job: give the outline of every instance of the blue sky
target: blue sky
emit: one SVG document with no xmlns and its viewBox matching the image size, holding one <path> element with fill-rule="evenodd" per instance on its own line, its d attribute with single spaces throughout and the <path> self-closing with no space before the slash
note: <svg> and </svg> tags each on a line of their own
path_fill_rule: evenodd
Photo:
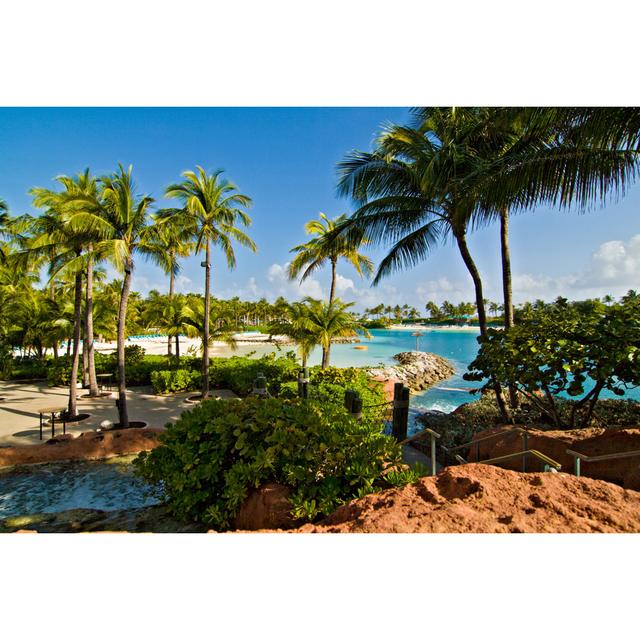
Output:
<svg viewBox="0 0 640 640">
<path fill-rule="evenodd" d="M 178 179 L 181 172 L 200 164 L 211 171 L 220 168 L 253 200 L 251 234 L 259 248 L 255 255 L 243 249 L 237 250 L 238 267 L 230 273 L 219 254 L 214 256 L 213 291 L 219 297 L 239 296 L 249 299 L 327 294 L 329 273 L 323 270 L 303 285 L 288 282 L 284 274 L 291 247 L 305 240 L 303 224 L 321 211 L 330 216 L 351 211 L 350 203 L 335 196 L 336 163 L 351 149 L 368 150 L 381 123 L 408 121 L 408 108 L 360 108 L 64 108 L 0 108 L 0 197 L 7 201 L 14 215 L 33 211 L 27 191 L 33 186 L 52 186 L 55 175 L 75 173 L 88 166 L 95 175 L 113 170 L 119 162 L 132 165 L 139 190 L 157 197 L 159 205 L 169 204 L 161 198 L 165 185 Z M 621 201 L 583 213 L 551 211 L 543 208 L 513 217 L 511 229 L 515 301 L 564 295 L 570 298 L 622 293 L 630 288 L 640 288 L 640 187 L 634 186 Z M 454 246 L 444 246 L 416 268 L 389 278 L 376 289 L 358 278 L 352 268 L 340 264 L 338 289 L 345 300 L 356 301 L 359 308 L 381 302 L 422 307 L 428 299 L 457 301 L 473 298 L 471 282 Z M 469 245 L 483 275 L 487 297 L 500 300 L 498 228 L 494 225 L 472 235 Z M 133 287 L 145 293 L 152 288 L 167 290 L 167 279 L 158 268 L 138 260 Z M 185 259 L 178 290 L 203 291 L 200 257 Z M 372 257 L 379 260 L 384 250 L 372 250 Z"/>
</svg>

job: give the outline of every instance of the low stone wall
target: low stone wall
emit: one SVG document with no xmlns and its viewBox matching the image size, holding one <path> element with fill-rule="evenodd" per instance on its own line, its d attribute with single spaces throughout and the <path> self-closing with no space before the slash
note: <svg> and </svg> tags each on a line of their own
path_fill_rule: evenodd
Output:
<svg viewBox="0 0 640 640">
<path fill-rule="evenodd" d="M 398 353 L 392 357 L 400 364 L 385 367 L 369 369 L 367 373 L 373 378 L 382 382 L 402 382 L 414 392 L 424 390 L 435 383 L 452 376 L 455 370 L 448 360 L 436 354 L 424 352 L 412 351 Z"/>
</svg>

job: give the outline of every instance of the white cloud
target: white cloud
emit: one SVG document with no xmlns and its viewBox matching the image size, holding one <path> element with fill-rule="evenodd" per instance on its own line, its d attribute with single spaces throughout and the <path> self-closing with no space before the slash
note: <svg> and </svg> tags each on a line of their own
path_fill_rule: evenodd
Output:
<svg viewBox="0 0 640 640">
<path fill-rule="evenodd" d="M 300 279 L 290 280 L 287 273 L 289 263 L 281 264 L 274 263 L 269 268 L 267 272 L 267 278 L 271 285 L 270 289 L 273 297 L 281 295 L 286 298 L 291 298 L 295 299 L 310 296 L 316 298 L 323 298 L 325 295 L 323 289 L 318 280 L 311 276 L 300 283 Z"/>
<path fill-rule="evenodd" d="M 591 297 L 600 297 L 607 294 L 618 296 L 630 289 L 640 288 L 640 235 L 635 235 L 627 241 L 615 240 L 604 242 L 592 253 L 587 263 L 577 272 L 556 276 L 527 274 L 518 274 L 513 277 L 514 298 L 519 301 L 528 300 L 538 297 L 548 300 L 560 295 L 572 299 Z"/>
</svg>

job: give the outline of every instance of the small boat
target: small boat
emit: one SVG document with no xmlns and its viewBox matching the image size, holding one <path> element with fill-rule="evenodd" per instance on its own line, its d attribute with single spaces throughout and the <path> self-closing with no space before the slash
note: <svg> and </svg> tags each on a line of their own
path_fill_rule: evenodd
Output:
<svg viewBox="0 0 640 640">
<path fill-rule="evenodd" d="M 353 348 L 357 350 L 367 350 L 368 348 L 368 346 L 366 345 L 357 345 L 353 347 Z"/>
</svg>

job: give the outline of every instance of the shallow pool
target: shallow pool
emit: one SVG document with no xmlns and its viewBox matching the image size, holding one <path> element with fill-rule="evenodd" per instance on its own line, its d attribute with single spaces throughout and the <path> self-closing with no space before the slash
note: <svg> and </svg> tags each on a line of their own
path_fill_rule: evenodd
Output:
<svg viewBox="0 0 640 640">
<path fill-rule="evenodd" d="M 41 513 L 53 513 L 71 509 L 86 508 L 105 510 L 127 509 L 149 506 L 158 503 L 158 498 L 150 494 L 148 485 L 134 476 L 131 463 L 132 457 L 127 457 L 93 462 L 65 462 L 26 466 L 15 470 L 0 472 L 0 519 L 18 515 Z"/>
</svg>

